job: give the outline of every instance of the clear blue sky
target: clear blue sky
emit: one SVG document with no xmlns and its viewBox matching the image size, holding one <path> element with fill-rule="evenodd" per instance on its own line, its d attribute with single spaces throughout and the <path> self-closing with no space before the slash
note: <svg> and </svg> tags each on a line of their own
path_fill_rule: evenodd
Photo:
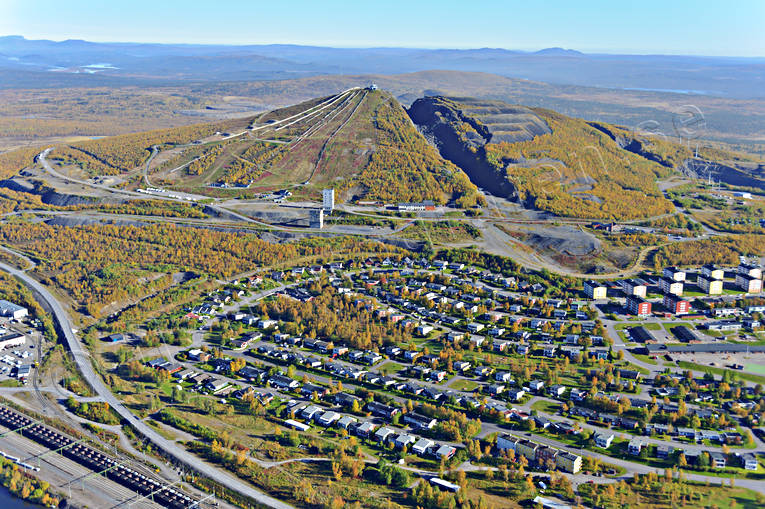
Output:
<svg viewBox="0 0 765 509">
<path fill-rule="evenodd" d="M 765 56 L 765 0 L 699 0 L 695 1 L 655 0 L 629 1 L 459 0 L 292 0 L 130 0 L 0 0 L 0 34 L 59 40 L 72 38 L 99 41 L 248 44 L 285 43 L 345 47 L 386 46 L 436 48 L 467 48 L 490 47 L 530 50 L 559 46 L 587 52 Z"/>
</svg>

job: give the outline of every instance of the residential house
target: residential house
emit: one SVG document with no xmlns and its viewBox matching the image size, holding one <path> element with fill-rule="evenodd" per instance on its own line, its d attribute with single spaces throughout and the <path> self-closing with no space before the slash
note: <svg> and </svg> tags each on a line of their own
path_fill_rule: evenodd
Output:
<svg viewBox="0 0 765 509">
<path fill-rule="evenodd" d="M 516 451 L 516 446 L 520 439 L 511 435 L 505 434 L 500 434 L 497 438 L 496 446 L 498 450 L 511 450 Z"/>
<path fill-rule="evenodd" d="M 366 409 L 374 415 L 385 418 L 390 419 L 399 412 L 398 408 L 383 404 L 375 401 L 371 401 L 366 404 Z"/>
<path fill-rule="evenodd" d="M 545 384 L 544 381 L 538 380 L 533 380 L 528 383 L 528 387 L 532 390 L 536 392 L 538 392 L 542 390 Z"/>
<path fill-rule="evenodd" d="M 316 417 L 316 422 L 320 425 L 326 427 L 330 426 L 336 422 L 339 421 L 342 416 L 338 413 L 333 411 L 323 412 L 317 419 Z"/>
<path fill-rule="evenodd" d="M 748 263 L 741 263 L 737 269 L 737 274 L 742 274 L 754 278 L 758 279 L 762 279 L 763 274 L 760 266 Z"/>
<path fill-rule="evenodd" d="M 329 388 L 310 383 L 305 383 L 300 390 L 301 395 L 306 398 L 312 398 L 314 394 L 319 398 L 326 396 L 329 392 Z"/>
<path fill-rule="evenodd" d="M 609 448 L 614 438 L 614 435 L 609 433 L 595 433 L 594 437 L 594 441 L 597 446 L 603 448 Z"/>
<path fill-rule="evenodd" d="M 285 390 L 292 390 L 297 389 L 300 385 L 300 383 L 288 377 L 282 375 L 276 374 L 269 379 L 269 383 L 273 386 L 278 389 Z"/>
<path fill-rule="evenodd" d="M 485 328 L 485 325 L 481 323 L 477 322 L 472 322 L 467 325 L 468 332 L 475 333 L 479 332 Z"/>
<path fill-rule="evenodd" d="M 651 314 L 651 302 L 645 300 L 639 296 L 629 295 L 626 300 L 626 307 L 629 312 L 637 316 L 646 316 Z"/>
<path fill-rule="evenodd" d="M 211 357 L 210 353 L 205 352 L 200 349 L 193 349 L 188 352 L 188 356 L 189 360 L 199 362 L 207 362 Z"/>
<path fill-rule="evenodd" d="M 715 468 L 725 468 L 727 465 L 727 459 L 725 454 L 715 451 L 710 452 L 711 461 L 711 465 Z"/>
<path fill-rule="evenodd" d="M 303 418 L 307 420 L 312 420 L 323 412 L 322 408 L 315 405 L 307 405 L 300 413 Z"/>
<path fill-rule="evenodd" d="M 633 438 L 628 444 L 628 453 L 632 455 L 636 456 L 640 455 L 645 444 L 644 445 L 643 441 L 637 438 Z"/>
<path fill-rule="evenodd" d="M 487 389 L 488 393 L 491 395 L 495 396 L 499 395 L 503 393 L 505 389 L 504 385 L 496 384 L 490 384 Z"/>
<path fill-rule="evenodd" d="M 591 299 L 595 300 L 604 299 L 607 297 L 607 287 L 604 285 L 595 281 L 590 280 L 584 283 L 584 291 L 587 296 Z"/>
<path fill-rule="evenodd" d="M 679 296 L 682 296 L 684 287 L 683 282 L 674 280 L 674 279 L 664 277 L 659 279 L 659 287 L 664 294 L 671 294 Z"/>
<path fill-rule="evenodd" d="M 456 448 L 450 445 L 442 444 L 435 450 L 434 455 L 438 458 L 446 459 L 450 459 L 456 452 Z"/>
<path fill-rule="evenodd" d="M 760 293 L 762 290 L 762 279 L 745 274 L 737 273 L 736 276 L 736 285 L 746 293 Z"/>
<path fill-rule="evenodd" d="M 386 443 L 394 437 L 396 433 L 393 429 L 383 426 L 377 430 L 374 434 L 374 439 L 378 442 L 382 443 Z"/>
<path fill-rule="evenodd" d="M 394 447 L 397 449 L 402 449 L 410 446 L 416 442 L 417 438 L 409 434 L 403 433 L 399 435 L 394 439 Z"/>
<path fill-rule="evenodd" d="M 369 437 L 376 428 L 376 425 L 370 422 L 366 421 L 356 426 L 354 430 L 357 435 L 363 437 Z M 392 434 L 392 430 L 391 431 Z"/>
<path fill-rule="evenodd" d="M 492 344 L 492 348 L 494 352 L 504 352 L 508 346 L 510 342 L 498 340 L 494 340 Z"/>
<path fill-rule="evenodd" d="M 469 370 L 471 366 L 471 363 L 467 361 L 457 361 L 453 363 L 453 369 L 459 372 L 463 372 Z"/>
<path fill-rule="evenodd" d="M 636 279 L 621 280 L 622 291 L 628 296 L 645 297 L 647 293 L 647 288 L 644 282 Z"/>
<path fill-rule="evenodd" d="M 722 294 L 724 284 L 722 279 L 717 279 L 709 276 L 699 275 L 697 278 L 697 286 L 704 292 L 709 295 L 717 295 Z"/>
<path fill-rule="evenodd" d="M 410 412 L 403 415 L 403 422 L 412 426 L 417 429 L 423 430 L 424 429 L 431 429 L 436 426 L 437 422 L 436 418 L 428 417 L 412 412 Z"/>
<path fill-rule="evenodd" d="M 228 385 L 228 381 L 224 379 L 210 377 L 205 383 L 203 387 L 207 390 L 213 393 L 217 393 L 223 389 Z"/>
<path fill-rule="evenodd" d="M 420 438 L 412 447 L 412 452 L 421 456 L 424 456 L 430 448 L 436 444 L 432 440 L 425 438 Z"/>
<path fill-rule="evenodd" d="M 710 277 L 714 279 L 720 280 L 724 279 L 724 270 L 718 266 L 713 264 L 710 264 L 702 266 L 701 273 L 704 276 Z"/>
<path fill-rule="evenodd" d="M 562 470 L 569 473 L 574 474 L 578 473 L 582 467 L 582 457 L 567 451 L 564 451 L 556 456 L 556 465 Z"/>
<path fill-rule="evenodd" d="M 338 428 L 349 430 L 356 422 L 357 424 L 357 419 L 351 416 L 343 416 L 337 420 L 336 424 Z"/>
<path fill-rule="evenodd" d="M 662 274 L 665 278 L 673 279 L 672 280 L 681 282 L 686 280 L 686 272 L 679 269 L 679 268 L 672 266 L 674 267 L 664 267 Z"/>
<path fill-rule="evenodd" d="M 536 452 L 540 445 L 534 442 L 524 439 L 520 439 L 516 444 L 516 455 L 521 455 L 525 457 L 528 461 L 532 462 L 536 461 Z"/>
<path fill-rule="evenodd" d="M 491 372 L 491 368 L 487 366 L 476 366 L 474 369 L 474 373 L 476 376 L 483 377 L 488 377 Z"/>
<path fill-rule="evenodd" d="M 758 461 L 755 455 L 751 453 L 746 453 L 741 456 L 741 462 L 744 468 L 750 471 L 754 471 L 758 469 Z"/>
</svg>

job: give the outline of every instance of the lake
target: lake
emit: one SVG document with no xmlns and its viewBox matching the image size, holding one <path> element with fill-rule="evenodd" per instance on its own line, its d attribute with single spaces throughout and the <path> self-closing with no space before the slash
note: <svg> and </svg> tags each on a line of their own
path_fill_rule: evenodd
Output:
<svg viewBox="0 0 765 509">
<path fill-rule="evenodd" d="M 16 497 L 9 492 L 7 488 L 0 486 L 0 507 L 4 509 L 27 509 L 38 508 L 42 506 L 39 506 L 27 503 Z"/>
</svg>

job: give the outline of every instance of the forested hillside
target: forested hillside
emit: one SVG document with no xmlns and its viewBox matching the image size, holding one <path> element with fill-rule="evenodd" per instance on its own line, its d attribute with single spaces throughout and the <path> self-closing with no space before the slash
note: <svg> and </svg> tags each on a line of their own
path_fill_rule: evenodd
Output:
<svg viewBox="0 0 765 509">
<path fill-rule="evenodd" d="M 611 219 L 629 219 L 661 215 L 674 211 L 673 205 L 663 197 L 656 184 L 656 179 L 670 175 L 672 170 L 619 147 L 615 141 L 582 120 L 568 117 L 549 110 L 536 110 L 551 128 L 553 133 L 540 135 L 531 141 L 490 143 L 485 147 L 487 160 L 496 167 L 504 169 L 507 177 L 516 185 L 521 199 L 528 200 L 537 208 L 565 216 Z"/>
<path fill-rule="evenodd" d="M 49 156 L 64 174 L 87 178 L 118 177 L 121 186 L 133 189 L 146 185 L 147 178 L 156 186 L 217 195 L 244 195 L 290 187 L 295 195 L 302 198 L 318 196 L 322 188 L 333 187 L 338 191 L 338 199 L 367 199 L 388 202 L 432 200 L 442 204 L 452 202 L 463 208 L 483 203 L 476 187 L 459 168 L 443 158 L 413 126 L 404 109 L 390 93 L 379 90 L 352 88 L 337 94 L 318 98 L 248 118 L 109 137 L 56 146 Z M 146 179 L 140 178 L 145 165 L 149 171 Z"/>
<path fill-rule="evenodd" d="M 657 179 L 671 174 L 673 169 L 623 148 L 610 135 L 580 119 L 571 118 L 549 110 L 524 108 L 491 101 L 437 97 L 427 97 L 414 102 L 409 111 L 413 119 L 421 128 L 435 137 L 442 154 L 461 165 L 471 178 L 494 193 L 516 197 L 529 206 L 563 216 L 605 219 L 630 219 L 660 215 L 673 211 L 673 205 L 663 197 L 656 184 Z"/>
<path fill-rule="evenodd" d="M 133 226 L 99 225 L 68 227 L 41 223 L 13 222 L 0 225 L 0 243 L 11 246 L 40 261 L 35 270 L 39 276 L 61 288 L 89 315 L 98 316 L 102 307 L 116 301 L 139 297 L 168 287 L 171 283 L 170 274 L 177 271 L 188 271 L 221 278 L 267 266 L 290 266 L 302 261 L 308 263 L 356 253 L 399 253 L 404 251 L 377 242 L 349 237 L 317 238 L 282 244 L 270 243 L 259 239 L 257 235 L 214 231 L 205 229 L 162 225 Z"/>
</svg>

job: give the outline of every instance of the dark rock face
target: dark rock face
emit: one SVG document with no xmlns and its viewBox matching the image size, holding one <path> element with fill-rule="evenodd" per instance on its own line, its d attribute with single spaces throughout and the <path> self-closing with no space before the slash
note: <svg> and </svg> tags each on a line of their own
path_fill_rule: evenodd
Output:
<svg viewBox="0 0 765 509">
<path fill-rule="evenodd" d="M 612 131 L 602 124 L 594 122 L 588 122 L 588 125 L 607 135 L 617 143 L 619 147 L 647 159 L 658 163 L 659 164 L 672 169 L 673 165 L 656 154 L 646 150 L 641 141 L 635 138 L 629 138 L 619 135 Z"/>
<path fill-rule="evenodd" d="M 487 143 L 516 142 L 530 140 L 537 136 L 551 133 L 549 126 L 530 109 L 520 106 L 509 105 L 498 101 L 486 101 L 467 98 L 450 98 L 438 96 L 417 99 L 408 110 L 409 116 L 422 132 L 435 143 L 443 157 L 463 169 L 476 185 L 495 195 L 513 198 L 517 195 L 515 188 L 507 179 L 503 168 L 498 168 L 487 161 L 485 147 Z"/>
<path fill-rule="evenodd" d="M 701 179 L 710 177 L 714 180 L 735 186 L 741 186 L 761 189 L 765 191 L 765 180 L 758 178 L 736 166 L 717 162 L 710 162 L 698 159 L 686 159 L 683 164 Z"/>
<path fill-rule="evenodd" d="M 4 180 L 0 181 L 0 186 L 9 189 L 20 192 L 40 195 L 42 202 L 49 205 L 60 206 L 85 205 L 91 205 L 97 201 L 96 199 L 88 196 L 84 196 L 60 193 L 45 187 L 35 185 L 31 182 L 14 178 Z"/>
</svg>

